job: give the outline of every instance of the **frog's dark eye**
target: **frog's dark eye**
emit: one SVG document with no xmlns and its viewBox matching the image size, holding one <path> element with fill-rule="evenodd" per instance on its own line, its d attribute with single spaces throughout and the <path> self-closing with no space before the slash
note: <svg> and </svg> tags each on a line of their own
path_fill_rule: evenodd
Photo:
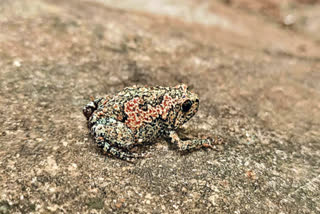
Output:
<svg viewBox="0 0 320 214">
<path fill-rule="evenodd" d="M 184 112 L 188 112 L 192 106 L 192 102 L 190 100 L 186 100 L 182 105 L 182 111 Z"/>
</svg>

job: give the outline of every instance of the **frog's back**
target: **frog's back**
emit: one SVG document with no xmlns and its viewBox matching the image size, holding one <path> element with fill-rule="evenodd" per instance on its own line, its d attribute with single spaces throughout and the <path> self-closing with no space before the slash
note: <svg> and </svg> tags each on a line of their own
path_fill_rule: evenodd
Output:
<svg viewBox="0 0 320 214">
<path fill-rule="evenodd" d="M 135 99 L 139 99 L 139 103 L 144 105 L 148 104 L 153 106 L 159 104 L 162 100 L 164 95 L 168 93 L 171 89 L 168 87 L 159 87 L 161 86 L 154 87 L 135 86 L 131 87 L 128 87 L 121 91 L 117 94 L 115 95 L 108 101 L 107 106 L 112 109 L 113 108 L 115 104 L 119 107 L 124 109 L 125 104 Z"/>
</svg>

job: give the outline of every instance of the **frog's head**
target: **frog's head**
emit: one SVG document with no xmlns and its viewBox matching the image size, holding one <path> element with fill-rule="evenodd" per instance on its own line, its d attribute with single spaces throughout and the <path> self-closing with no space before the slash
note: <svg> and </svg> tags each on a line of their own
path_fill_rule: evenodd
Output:
<svg viewBox="0 0 320 214">
<path fill-rule="evenodd" d="M 199 106 L 199 100 L 198 95 L 188 90 L 186 85 L 182 84 L 175 87 L 178 93 L 176 94 L 179 94 L 176 100 L 175 111 L 175 120 L 172 121 L 173 128 L 177 128 L 181 126 L 193 117 L 198 110 Z"/>
</svg>

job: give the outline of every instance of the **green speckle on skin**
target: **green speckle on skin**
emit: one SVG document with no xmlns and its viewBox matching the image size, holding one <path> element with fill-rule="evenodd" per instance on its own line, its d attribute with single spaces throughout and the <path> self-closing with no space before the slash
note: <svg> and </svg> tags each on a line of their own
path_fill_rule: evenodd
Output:
<svg viewBox="0 0 320 214">
<path fill-rule="evenodd" d="M 30 204 L 29 208 L 30 208 L 31 211 L 35 211 L 36 209 L 36 205 L 34 204 Z"/>
<path fill-rule="evenodd" d="M 88 208 L 91 209 L 103 209 L 104 205 L 104 200 L 100 198 L 91 198 L 87 203 Z"/>
<path fill-rule="evenodd" d="M 0 201 L 0 214 L 5 214 L 9 213 L 10 206 L 8 202 L 6 201 Z"/>
</svg>

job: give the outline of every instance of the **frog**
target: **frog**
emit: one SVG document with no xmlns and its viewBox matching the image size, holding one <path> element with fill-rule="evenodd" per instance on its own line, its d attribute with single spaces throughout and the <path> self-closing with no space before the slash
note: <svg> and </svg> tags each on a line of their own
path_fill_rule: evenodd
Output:
<svg viewBox="0 0 320 214">
<path fill-rule="evenodd" d="M 146 157 L 148 155 L 135 153 L 131 150 L 136 146 L 152 142 L 161 137 L 163 137 L 173 143 L 179 151 L 188 151 L 201 148 L 214 148 L 215 140 L 208 138 L 181 140 L 177 133 L 177 129 L 191 119 L 197 112 L 199 108 L 199 98 L 197 94 L 190 91 L 186 84 L 180 84 L 173 87 L 155 86 L 139 86 L 135 85 L 124 89 L 113 96 L 107 95 L 96 99 L 92 98 L 90 102 L 83 108 L 83 113 L 87 120 L 88 127 L 98 147 L 102 148 L 104 153 L 126 161 L 132 162 L 134 159 Z"/>
</svg>

